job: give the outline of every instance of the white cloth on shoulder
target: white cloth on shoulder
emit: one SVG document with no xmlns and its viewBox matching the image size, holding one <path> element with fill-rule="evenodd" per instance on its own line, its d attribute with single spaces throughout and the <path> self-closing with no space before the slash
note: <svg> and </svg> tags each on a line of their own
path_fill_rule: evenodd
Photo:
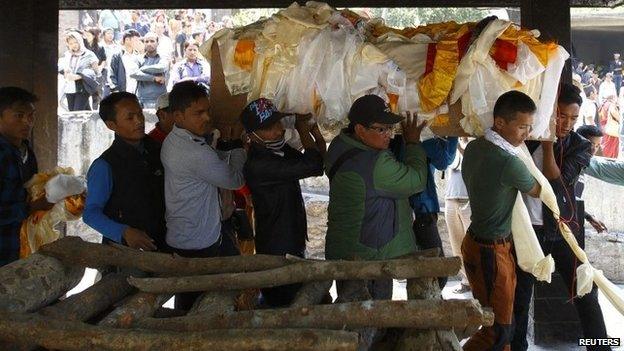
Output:
<svg viewBox="0 0 624 351">
<path fill-rule="evenodd" d="M 593 267 L 568 226 L 564 221 L 560 221 L 560 212 L 555 194 L 548 180 L 536 167 L 528 150 L 524 144 L 519 147 L 515 148 L 504 140 L 499 134 L 493 131 L 486 132 L 485 138 L 496 145 L 507 151 L 511 146 L 515 153 L 525 165 L 541 186 L 540 199 L 552 212 L 559 225 L 562 236 L 582 264 L 577 268 L 577 295 L 582 296 L 590 292 L 594 282 L 620 314 L 624 315 L 624 292 L 606 278 L 602 271 Z M 532 274 L 539 280 L 550 282 L 551 274 L 554 270 L 554 261 L 550 254 L 545 257 L 532 227 L 528 212 L 520 195 L 518 195 L 512 214 L 512 232 L 518 263 L 521 269 Z"/>
<path fill-rule="evenodd" d="M 532 225 L 528 210 L 522 198 L 521 191 L 518 192 L 512 213 L 512 233 L 517 259 L 517 263 L 522 270 L 532 274 L 540 281 L 551 282 L 551 275 L 555 268 L 554 261 L 551 255 L 545 256 L 542 250 Z M 499 134 L 488 127 L 485 132 L 485 139 L 491 142 L 507 152 L 519 158 L 527 167 L 529 171 L 537 180 L 542 186 L 543 190 L 545 186 L 544 181 L 550 188 L 550 184 L 534 164 L 526 147 L 515 147 L 508 142 Z M 542 194 L 546 193 L 542 190 Z"/>
</svg>

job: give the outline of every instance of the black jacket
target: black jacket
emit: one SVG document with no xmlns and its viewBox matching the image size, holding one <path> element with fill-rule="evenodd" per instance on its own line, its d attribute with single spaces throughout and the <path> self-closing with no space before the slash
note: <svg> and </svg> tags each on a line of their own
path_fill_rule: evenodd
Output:
<svg viewBox="0 0 624 351">
<path fill-rule="evenodd" d="M 122 58 L 123 52 L 118 52 L 113 55 L 111 59 L 110 65 L 109 80 L 109 86 L 112 91 L 117 92 L 126 91 L 126 73 Z"/>
<path fill-rule="evenodd" d="M 560 178 L 549 181 L 552 187 L 556 196 L 562 219 L 567 223 L 574 235 L 578 236 L 580 229 L 577 205 L 575 194 L 575 189 L 579 176 L 583 169 L 590 165 L 591 153 L 591 143 L 576 132 L 572 131 L 564 138 L 557 141 L 554 145 L 554 150 L 555 160 L 560 170 L 561 174 Z M 548 240 L 563 240 L 559 230 L 558 225 L 551 212 L 546 205 L 542 206 L 543 214 L 544 238 Z M 527 142 L 528 150 L 535 150 L 531 146 L 531 142 Z"/>
<path fill-rule="evenodd" d="M 165 237 L 166 233 L 165 216 L 164 185 L 164 170 L 160 158 L 160 144 L 148 137 L 143 138 L 144 151 L 142 155 L 136 148 L 116 137 L 111 147 L 104 152 L 101 157 L 108 162 L 111 168 L 113 180 L 113 191 L 104 209 L 104 214 L 115 221 L 144 231 L 155 241 L 159 249 L 165 248 Z"/>
<path fill-rule="evenodd" d="M 323 159 L 317 150 L 311 149 L 301 153 L 287 145 L 282 148 L 284 152 L 284 157 L 274 154 L 263 146 L 253 142 L 244 169 L 246 182 L 251 191 L 255 213 L 256 233 L 256 249 L 258 253 L 278 255 L 290 254 L 302 256 L 305 249 L 305 242 L 307 235 L 306 213 L 299 183 L 299 179 L 323 175 Z"/>
</svg>

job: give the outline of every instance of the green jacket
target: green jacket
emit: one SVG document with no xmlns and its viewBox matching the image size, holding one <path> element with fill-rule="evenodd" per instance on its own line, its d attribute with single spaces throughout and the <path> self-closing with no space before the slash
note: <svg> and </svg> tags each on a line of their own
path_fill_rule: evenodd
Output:
<svg viewBox="0 0 624 351">
<path fill-rule="evenodd" d="M 417 248 L 412 228 L 412 212 L 408 200 L 409 196 L 424 190 L 427 176 L 426 153 L 420 144 L 407 145 L 404 163 L 398 162 L 389 150 L 380 151 L 371 148 L 356 140 L 343 132 L 331 142 L 328 150 L 326 169 L 330 170 L 335 161 L 348 149 L 357 148 L 363 150 L 343 163 L 330 183 L 330 196 L 326 242 L 326 259 L 366 260 L 379 260 L 397 257 L 414 252 Z"/>
</svg>

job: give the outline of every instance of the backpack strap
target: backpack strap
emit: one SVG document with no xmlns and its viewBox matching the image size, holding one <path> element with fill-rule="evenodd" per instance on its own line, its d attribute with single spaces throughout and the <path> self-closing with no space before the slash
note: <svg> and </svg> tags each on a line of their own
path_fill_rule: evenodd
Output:
<svg viewBox="0 0 624 351">
<path fill-rule="evenodd" d="M 335 162 L 327 173 L 330 183 L 337 172 L 344 163 L 344 162 L 358 154 L 365 151 L 357 148 L 353 148 L 346 151 L 337 158 L 336 162 Z"/>
</svg>

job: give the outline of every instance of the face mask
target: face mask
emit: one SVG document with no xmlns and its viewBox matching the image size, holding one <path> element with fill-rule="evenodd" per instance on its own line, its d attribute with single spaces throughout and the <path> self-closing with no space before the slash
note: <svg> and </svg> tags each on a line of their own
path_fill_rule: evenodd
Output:
<svg viewBox="0 0 624 351">
<path fill-rule="evenodd" d="M 254 132 L 251 133 L 257 137 L 257 138 L 263 142 L 266 148 L 275 151 L 280 151 L 283 146 L 285 145 L 286 141 L 286 140 L 283 134 L 281 138 L 274 140 L 265 140 L 260 137 Z"/>
</svg>

